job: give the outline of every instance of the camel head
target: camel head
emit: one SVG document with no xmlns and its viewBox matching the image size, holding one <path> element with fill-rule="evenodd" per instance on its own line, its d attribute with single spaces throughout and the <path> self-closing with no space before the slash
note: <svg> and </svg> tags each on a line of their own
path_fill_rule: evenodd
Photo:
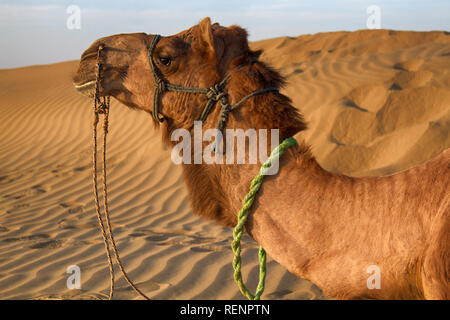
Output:
<svg viewBox="0 0 450 320">
<path fill-rule="evenodd" d="M 168 83 L 181 86 L 208 88 L 219 82 L 225 75 L 229 69 L 259 55 L 261 52 L 251 52 L 248 46 L 246 31 L 238 26 L 223 27 L 216 23 L 212 25 L 209 18 L 205 18 L 199 24 L 177 34 L 160 38 L 152 53 L 152 61 L 162 78 Z M 149 48 L 154 36 L 142 33 L 119 34 L 98 39 L 82 54 L 78 70 L 73 78 L 74 85 L 79 92 L 92 97 L 94 93 L 96 78 L 97 50 L 102 46 L 100 57 L 101 64 L 99 90 L 101 95 L 114 97 L 125 105 L 152 113 L 155 88 L 155 80 L 152 74 L 149 59 Z M 167 125 L 174 127 L 189 127 L 199 117 L 208 98 L 203 95 L 167 91 L 162 95 L 158 110 L 159 114 L 164 118 Z"/>
</svg>

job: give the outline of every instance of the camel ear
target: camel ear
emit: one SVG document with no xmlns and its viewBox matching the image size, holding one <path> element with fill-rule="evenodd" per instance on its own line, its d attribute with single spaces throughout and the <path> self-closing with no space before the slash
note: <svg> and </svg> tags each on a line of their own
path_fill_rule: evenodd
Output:
<svg viewBox="0 0 450 320">
<path fill-rule="evenodd" d="M 213 54 L 215 54 L 214 38 L 212 30 L 211 21 L 209 17 L 202 19 L 199 24 L 198 33 L 199 31 L 198 38 L 198 39 L 200 46 Z"/>
</svg>

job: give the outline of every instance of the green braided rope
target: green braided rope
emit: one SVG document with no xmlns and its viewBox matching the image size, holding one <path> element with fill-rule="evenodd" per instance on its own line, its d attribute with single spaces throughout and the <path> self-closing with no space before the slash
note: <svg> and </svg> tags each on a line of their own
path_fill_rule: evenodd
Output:
<svg viewBox="0 0 450 320">
<path fill-rule="evenodd" d="M 250 300 L 259 300 L 264 290 L 266 271 L 266 252 L 260 245 L 258 254 L 259 258 L 259 281 L 255 295 L 252 295 L 243 283 L 241 271 L 241 245 L 240 241 L 243 234 L 249 211 L 254 201 L 256 195 L 262 184 L 264 175 L 267 174 L 274 161 L 278 160 L 281 155 L 289 148 L 299 143 L 293 138 L 291 137 L 286 139 L 276 148 L 272 151 L 270 156 L 267 160 L 261 167 L 257 176 L 252 180 L 249 193 L 244 197 L 242 209 L 238 212 L 238 222 L 233 232 L 233 241 L 231 246 L 234 253 L 233 263 L 234 273 L 234 278 L 242 293 L 244 295 Z"/>
</svg>

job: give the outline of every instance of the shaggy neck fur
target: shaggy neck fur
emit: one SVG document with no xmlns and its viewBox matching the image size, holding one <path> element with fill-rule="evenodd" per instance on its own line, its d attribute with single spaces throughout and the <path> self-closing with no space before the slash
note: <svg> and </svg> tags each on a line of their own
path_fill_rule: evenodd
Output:
<svg viewBox="0 0 450 320">
<path fill-rule="evenodd" d="M 183 164 L 184 177 L 188 188 L 191 204 L 194 212 L 208 219 L 217 221 L 222 225 L 231 227 L 236 224 L 237 207 L 242 203 L 241 194 L 236 199 L 235 190 L 228 185 L 223 185 L 223 181 L 236 180 L 241 183 L 248 189 L 250 181 L 242 181 L 242 175 L 238 172 L 254 172 L 253 177 L 258 172 L 261 163 L 242 165 L 212 164 Z M 306 125 L 300 113 L 291 104 L 291 100 L 281 93 L 273 92 L 252 97 L 239 108 L 230 113 L 226 127 L 228 129 L 256 129 L 268 129 L 268 141 L 270 141 L 270 129 L 279 129 L 279 138 L 280 142 L 302 130 L 306 129 Z M 252 54 L 235 59 L 230 65 L 230 72 L 231 78 L 226 88 L 230 104 L 234 104 L 245 96 L 254 91 L 269 87 L 275 87 L 280 88 L 285 82 L 279 73 L 259 61 L 251 62 Z M 220 105 L 219 102 L 203 124 L 203 129 L 216 128 L 220 115 Z M 169 144 L 174 142 L 170 141 L 171 134 L 175 128 L 174 123 L 169 121 L 163 127 L 163 137 Z M 298 154 L 316 164 L 311 155 L 307 146 L 301 144 Z M 192 123 L 185 127 L 190 129 L 191 135 L 191 141 L 194 141 Z M 268 146 L 268 155 L 270 152 L 270 146 Z M 209 143 L 204 142 L 204 147 Z"/>
</svg>

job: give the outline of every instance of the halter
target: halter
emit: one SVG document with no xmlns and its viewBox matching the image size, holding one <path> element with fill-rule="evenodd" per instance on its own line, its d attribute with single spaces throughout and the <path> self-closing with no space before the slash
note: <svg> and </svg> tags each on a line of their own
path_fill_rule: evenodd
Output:
<svg viewBox="0 0 450 320">
<path fill-rule="evenodd" d="M 185 87 L 171 84 L 167 82 L 160 76 L 159 71 L 155 66 L 152 58 L 155 47 L 161 36 L 156 34 L 153 38 L 148 51 L 148 58 L 150 66 L 154 79 L 154 83 L 155 89 L 153 103 L 153 117 L 157 122 L 162 123 L 165 119 L 159 117 L 158 107 L 159 105 L 159 97 L 166 91 L 175 91 L 180 92 L 205 94 L 208 100 L 203 110 L 199 120 L 204 122 L 217 101 L 220 101 L 221 105 L 221 113 L 217 129 L 222 133 L 228 118 L 229 112 L 237 108 L 250 98 L 257 95 L 269 92 L 279 92 L 278 88 L 270 87 L 252 92 L 233 105 L 228 104 L 228 97 L 224 90 L 230 78 L 230 75 L 225 76 L 223 80 L 209 88 Z M 217 147 L 218 140 L 216 135 L 216 145 Z"/>
<path fill-rule="evenodd" d="M 93 176 L 94 198 L 98 221 L 101 229 L 110 270 L 110 289 L 109 300 L 113 298 L 115 277 L 113 262 L 110 250 L 110 241 L 118 265 L 125 279 L 138 294 L 149 300 L 149 297 L 137 288 L 126 272 L 120 258 L 113 234 L 108 207 L 108 196 L 106 176 L 106 139 L 108 133 L 110 98 L 106 97 L 100 98 L 101 64 L 101 53 L 104 48 L 101 44 L 97 52 L 96 75 L 94 102 L 93 141 Z M 240 242 L 247 218 L 248 212 L 254 201 L 255 195 L 261 186 L 264 173 L 270 167 L 272 162 L 281 156 L 284 150 L 297 143 L 293 138 L 288 138 L 279 146 L 273 150 L 269 158 L 263 165 L 257 177 L 252 180 L 250 192 L 244 199 L 243 207 L 238 214 L 238 224 L 234 230 L 232 248 L 235 255 L 233 261 L 234 277 L 242 293 L 251 300 L 259 300 L 264 290 L 266 271 L 266 254 L 263 248 L 259 248 L 260 270 L 260 278 L 257 289 L 256 294 L 252 295 L 244 285 L 241 274 L 241 246 Z M 166 82 L 159 76 L 152 60 L 153 49 L 161 36 L 156 35 L 152 40 L 149 50 L 149 62 L 155 82 L 153 116 L 157 122 L 161 122 L 165 119 L 158 117 L 158 104 L 159 94 L 167 90 L 195 93 L 202 93 L 207 96 L 208 101 L 202 113 L 200 120 L 205 120 L 215 102 L 220 101 L 222 106 L 221 116 L 219 122 L 218 129 L 222 131 L 225 125 L 229 112 L 238 107 L 249 98 L 262 93 L 279 90 L 275 88 L 268 88 L 256 91 L 246 96 L 234 105 L 229 105 L 227 95 L 223 91 L 230 77 L 229 74 L 219 83 L 209 88 L 201 88 L 177 86 Z M 108 235 L 105 226 L 100 209 L 97 181 L 97 127 L 99 119 L 99 114 L 104 114 L 103 165 L 103 194 L 105 217 Z M 218 140 L 216 135 L 216 148 Z"/>
</svg>

